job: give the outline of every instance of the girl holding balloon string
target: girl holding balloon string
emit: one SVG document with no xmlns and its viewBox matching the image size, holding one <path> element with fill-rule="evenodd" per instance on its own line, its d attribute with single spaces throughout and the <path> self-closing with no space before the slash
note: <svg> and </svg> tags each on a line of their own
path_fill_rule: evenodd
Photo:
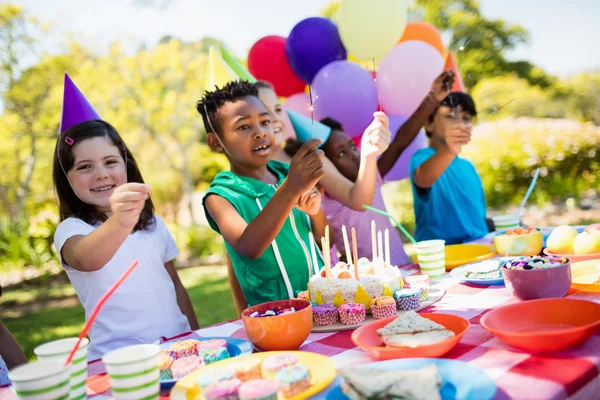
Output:
<svg viewBox="0 0 600 400">
<path fill-rule="evenodd" d="M 373 199 L 371 203 L 362 203 L 385 211 L 385 206 L 381 192 L 381 185 L 385 176 L 393 167 L 401 155 L 415 138 L 431 113 L 448 94 L 454 80 L 454 75 L 452 71 L 445 71 L 436 78 L 429 93 L 423 100 L 418 108 L 413 114 L 398 130 L 394 139 L 387 148 L 376 161 L 376 169 L 372 172 L 376 182 Z M 325 187 L 325 194 L 322 204 L 325 214 L 333 229 L 332 233 L 336 247 L 340 249 L 345 248 L 341 231 L 343 226 L 356 228 L 358 237 L 370 237 L 371 220 L 375 221 L 378 229 L 382 231 L 389 228 L 390 234 L 391 264 L 398 266 L 406 265 L 409 261 L 402 244 L 398 231 L 394 229 L 387 217 L 371 212 L 368 217 L 360 211 L 349 207 L 330 194 Z M 355 145 L 349 135 L 344 132 L 342 124 L 330 118 L 326 118 L 320 121 L 331 127 L 332 131 L 329 137 L 324 143 L 323 148 L 326 157 L 345 178 L 351 182 L 356 181 L 364 148 L 364 138 L 360 150 Z M 359 240 L 357 244 L 359 257 L 373 258 L 371 242 L 367 240 Z M 294 154 L 298 146 L 298 142 L 288 141 L 284 150 L 290 154 Z"/>
</svg>

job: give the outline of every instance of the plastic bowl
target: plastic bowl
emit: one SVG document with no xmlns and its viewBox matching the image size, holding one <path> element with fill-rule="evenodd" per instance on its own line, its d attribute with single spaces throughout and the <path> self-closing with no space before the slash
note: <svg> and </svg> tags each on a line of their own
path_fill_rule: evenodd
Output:
<svg viewBox="0 0 600 400">
<path fill-rule="evenodd" d="M 533 256 L 541 253 L 543 246 L 543 235 L 542 231 L 538 230 L 535 232 L 527 234 L 510 236 L 505 234 L 506 230 L 498 233 L 493 236 L 493 241 L 496 251 L 499 255 L 504 257 L 517 256 Z"/>
<path fill-rule="evenodd" d="M 600 328 L 600 304 L 583 300 L 569 299 L 543 299 L 531 301 L 516 303 L 500 307 L 485 314 L 480 321 L 482 326 L 501 340 L 517 348 L 535 353 L 564 350 L 578 345 L 584 342 Z"/>
<path fill-rule="evenodd" d="M 250 307 L 242 312 L 242 319 L 249 341 L 258 349 L 264 351 L 297 350 L 309 336 L 313 326 L 312 307 L 310 301 L 293 299 L 269 302 Z M 277 316 L 267 317 L 250 317 L 251 314 L 257 311 L 262 314 L 269 310 L 280 308 L 290 308 L 295 307 L 296 312 Z"/>
<path fill-rule="evenodd" d="M 551 253 L 546 247 L 543 251 L 544 254 L 553 256 L 569 258 L 573 263 L 578 262 L 592 260 L 600 259 L 600 253 L 591 254 L 585 255 L 576 255 L 564 254 L 566 255 Z"/>
<path fill-rule="evenodd" d="M 568 258 L 566 263 L 560 266 L 543 269 L 522 270 L 508 269 L 503 266 L 501 268 L 506 287 L 511 294 L 521 300 L 530 300 L 548 298 L 562 298 L 568 293 L 571 286 L 572 278 L 570 264 Z"/>
<path fill-rule="evenodd" d="M 447 353 L 458 344 L 461 339 L 470 327 L 469 321 L 461 317 L 455 315 L 438 313 L 434 314 L 430 313 L 419 313 L 420 316 L 431 320 L 444 326 L 445 328 L 454 332 L 456 335 L 434 344 L 421 346 L 415 348 L 405 347 L 387 347 L 382 341 L 376 331 L 399 317 L 392 317 L 372 322 L 361 327 L 355 330 L 351 337 L 353 343 L 364 351 L 371 357 L 378 360 L 385 360 L 403 358 L 418 358 L 422 357 L 433 358 L 440 357 Z"/>
</svg>

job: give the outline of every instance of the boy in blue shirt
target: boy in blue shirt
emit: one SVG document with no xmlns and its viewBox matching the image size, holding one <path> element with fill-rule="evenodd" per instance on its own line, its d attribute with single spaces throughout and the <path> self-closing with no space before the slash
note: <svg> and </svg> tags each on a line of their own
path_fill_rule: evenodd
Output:
<svg viewBox="0 0 600 400">
<path fill-rule="evenodd" d="M 473 165 L 468 161 L 459 157 L 463 147 L 470 142 L 473 125 L 473 118 L 478 114 L 473 100 L 467 93 L 452 92 L 434 109 L 425 126 L 427 135 L 430 139 L 430 147 L 418 150 L 410 160 L 410 173 L 414 199 L 414 209 L 416 221 L 416 237 L 417 241 L 436 239 L 443 239 L 448 244 L 456 244 L 471 241 L 484 236 L 494 227 L 486 218 L 486 202 L 482 183 Z"/>
</svg>

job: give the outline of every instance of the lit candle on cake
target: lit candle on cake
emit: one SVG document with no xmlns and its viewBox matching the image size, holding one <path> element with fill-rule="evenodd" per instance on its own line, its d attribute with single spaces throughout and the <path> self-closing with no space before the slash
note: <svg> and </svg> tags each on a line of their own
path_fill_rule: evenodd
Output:
<svg viewBox="0 0 600 400">
<path fill-rule="evenodd" d="M 342 229 L 342 231 L 345 249 L 346 255 L 346 262 L 348 265 L 353 264 L 352 259 L 348 237 L 346 228 L 343 224 Z"/>
<path fill-rule="evenodd" d="M 383 256 L 384 258 L 383 251 L 383 247 L 382 232 L 380 231 L 379 230 L 377 235 L 378 243 L 378 256 L 377 258 L 380 263 L 383 263 Z"/>
<path fill-rule="evenodd" d="M 356 232 L 355 228 L 351 228 L 352 240 L 353 254 L 354 266 L 355 278 L 358 282 L 359 278 L 358 259 L 357 249 Z"/>
<path fill-rule="evenodd" d="M 376 236 L 376 224 L 374 220 L 373 219 L 371 223 L 372 243 L 372 261 L 374 261 L 375 260 L 377 255 Z"/>
</svg>

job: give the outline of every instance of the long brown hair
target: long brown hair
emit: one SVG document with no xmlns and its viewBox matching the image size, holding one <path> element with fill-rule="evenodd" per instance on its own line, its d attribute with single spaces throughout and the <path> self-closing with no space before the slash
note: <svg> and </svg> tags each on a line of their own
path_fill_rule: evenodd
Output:
<svg viewBox="0 0 600 400">
<path fill-rule="evenodd" d="M 97 210 L 95 206 L 86 203 L 79 199 L 73 190 L 66 174 L 74 166 L 74 155 L 73 148 L 83 141 L 96 137 L 103 137 L 107 139 L 118 148 L 122 159 L 126 162 L 127 182 L 133 182 L 144 183 L 142 175 L 133 156 L 114 127 L 107 122 L 100 120 L 90 120 L 75 125 L 59 136 L 55 148 L 53 164 L 53 180 L 59 206 L 60 220 L 62 221 L 70 217 L 78 218 L 92 225 L 108 220 L 106 214 Z M 146 201 L 138 222 L 134 228 L 134 232 L 150 228 L 154 223 L 154 207 L 150 196 Z"/>
</svg>

